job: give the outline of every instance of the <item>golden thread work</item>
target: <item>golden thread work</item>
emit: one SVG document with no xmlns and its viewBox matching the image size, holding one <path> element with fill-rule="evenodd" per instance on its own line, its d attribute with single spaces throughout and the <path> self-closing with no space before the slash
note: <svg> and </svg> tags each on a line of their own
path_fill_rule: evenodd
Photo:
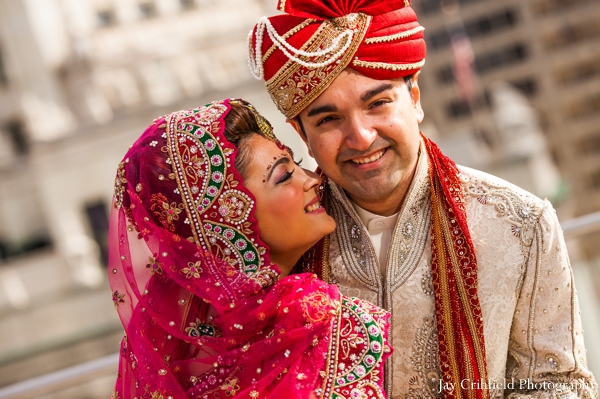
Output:
<svg viewBox="0 0 600 399">
<path fill-rule="evenodd" d="M 369 68 L 374 69 L 383 69 L 395 71 L 402 71 L 421 68 L 425 64 L 425 60 L 420 61 L 415 63 L 401 64 L 395 64 L 380 62 L 372 62 L 360 60 L 357 58 L 352 61 L 352 65 L 359 67 Z"/>
</svg>

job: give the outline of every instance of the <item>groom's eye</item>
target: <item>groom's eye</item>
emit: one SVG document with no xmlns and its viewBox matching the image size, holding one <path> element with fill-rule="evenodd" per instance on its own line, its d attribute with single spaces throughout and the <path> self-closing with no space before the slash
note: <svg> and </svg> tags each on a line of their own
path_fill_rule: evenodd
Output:
<svg viewBox="0 0 600 399">
<path fill-rule="evenodd" d="M 386 102 L 383 100 L 377 100 L 379 101 L 375 101 L 372 105 L 372 108 L 378 107 L 384 105 Z"/>
<path fill-rule="evenodd" d="M 321 124 L 337 119 L 333 116 L 327 116 L 321 119 L 317 122 L 316 126 L 320 126 Z"/>
</svg>

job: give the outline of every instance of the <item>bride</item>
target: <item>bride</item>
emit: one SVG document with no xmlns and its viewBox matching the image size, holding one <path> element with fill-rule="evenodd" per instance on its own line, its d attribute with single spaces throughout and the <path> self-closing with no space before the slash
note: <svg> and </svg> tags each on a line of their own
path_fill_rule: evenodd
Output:
<svg viewBox="0 0 600 399">
<path fill-rule="evenodd" d="M 383 364 L 391 351 L 387 341 L 389 313 L 366 302 L 341 295 L 336 286 L 319 281 L 313 274 L 289 274 L 304 252 L 336 227 L 319 202 L 319 177 L 295 164 L 291 150 L 277 141 L 268 122 L 243 100 L 224 100 L 156 119 L 128 151 L 118 168 L 110 230 L 109 278 L 113 301 L 126 331 L 121 345 L 119 369 L 113 398 L 386 398 L 382 386 Z"/>
</svg>

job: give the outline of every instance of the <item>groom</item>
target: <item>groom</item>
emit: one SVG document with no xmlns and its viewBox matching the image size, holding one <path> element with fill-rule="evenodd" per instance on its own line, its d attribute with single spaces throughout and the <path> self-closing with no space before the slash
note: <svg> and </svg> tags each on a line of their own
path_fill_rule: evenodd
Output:
<svg viewBox="0 0 600 399">
<path fill-rule="evenodd" d="M 368 300 L 392 312 L 391 342 L 395 350 L 388 363 L 384 382 L 390 398 L 421 397 L 489 398 L 506 396 L 523 397 L 566 395 L 595 398 L 598 388 L 587 367 L 577 298 L 563 236 L 551 204 L 493 176 L 464 167 L 457 167 L 428 139 L 418 132 L 423 116 L 417 77 L 426 57 L 422 29 L 408 0 L 280 0 L 277 9 L 285 14 L 259 20 L 250 37 L 250 65 L 255 77 L 263 79 L 274 102 L 302 138 L 326 177 L 322 201 L 338 224 L 335 232 L 314 247 L 299 266 L 339 286 L 342 293 Z M 341 375 L 362 359 L 350 359 L 336 367 Z"/>
</svg>

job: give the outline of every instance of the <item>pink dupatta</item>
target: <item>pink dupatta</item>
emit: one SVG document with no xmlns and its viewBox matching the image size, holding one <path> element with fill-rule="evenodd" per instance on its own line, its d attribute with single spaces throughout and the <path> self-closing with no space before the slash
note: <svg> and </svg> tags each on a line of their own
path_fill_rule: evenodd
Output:
<svg viewBox="0 0 600 399">
<path fill-rule="evenodd" d="M 254 214 L 254 197 L 243 185 L 243 179 L 234 167 L 237 148 L 224 138 L 225 118 L 231 107 L 230 99 L 195 109 L 179 112 L 156 119 L 129 150 L 118 168 L 110 230 L 109 277 L 114 303 L 125 329 L 114 398 L 307 398 L 311 397 L 384 398 L 381 378 L 383 365 L 391 350 L 387 345 L 389 313 L 365 302 L 341 296 L 337 287 L 318 280 L 314 274 L 298 274 L 279 279 L 281 271 L 269 260 L 269 249 L 261 240 Z"/>
</svg>

